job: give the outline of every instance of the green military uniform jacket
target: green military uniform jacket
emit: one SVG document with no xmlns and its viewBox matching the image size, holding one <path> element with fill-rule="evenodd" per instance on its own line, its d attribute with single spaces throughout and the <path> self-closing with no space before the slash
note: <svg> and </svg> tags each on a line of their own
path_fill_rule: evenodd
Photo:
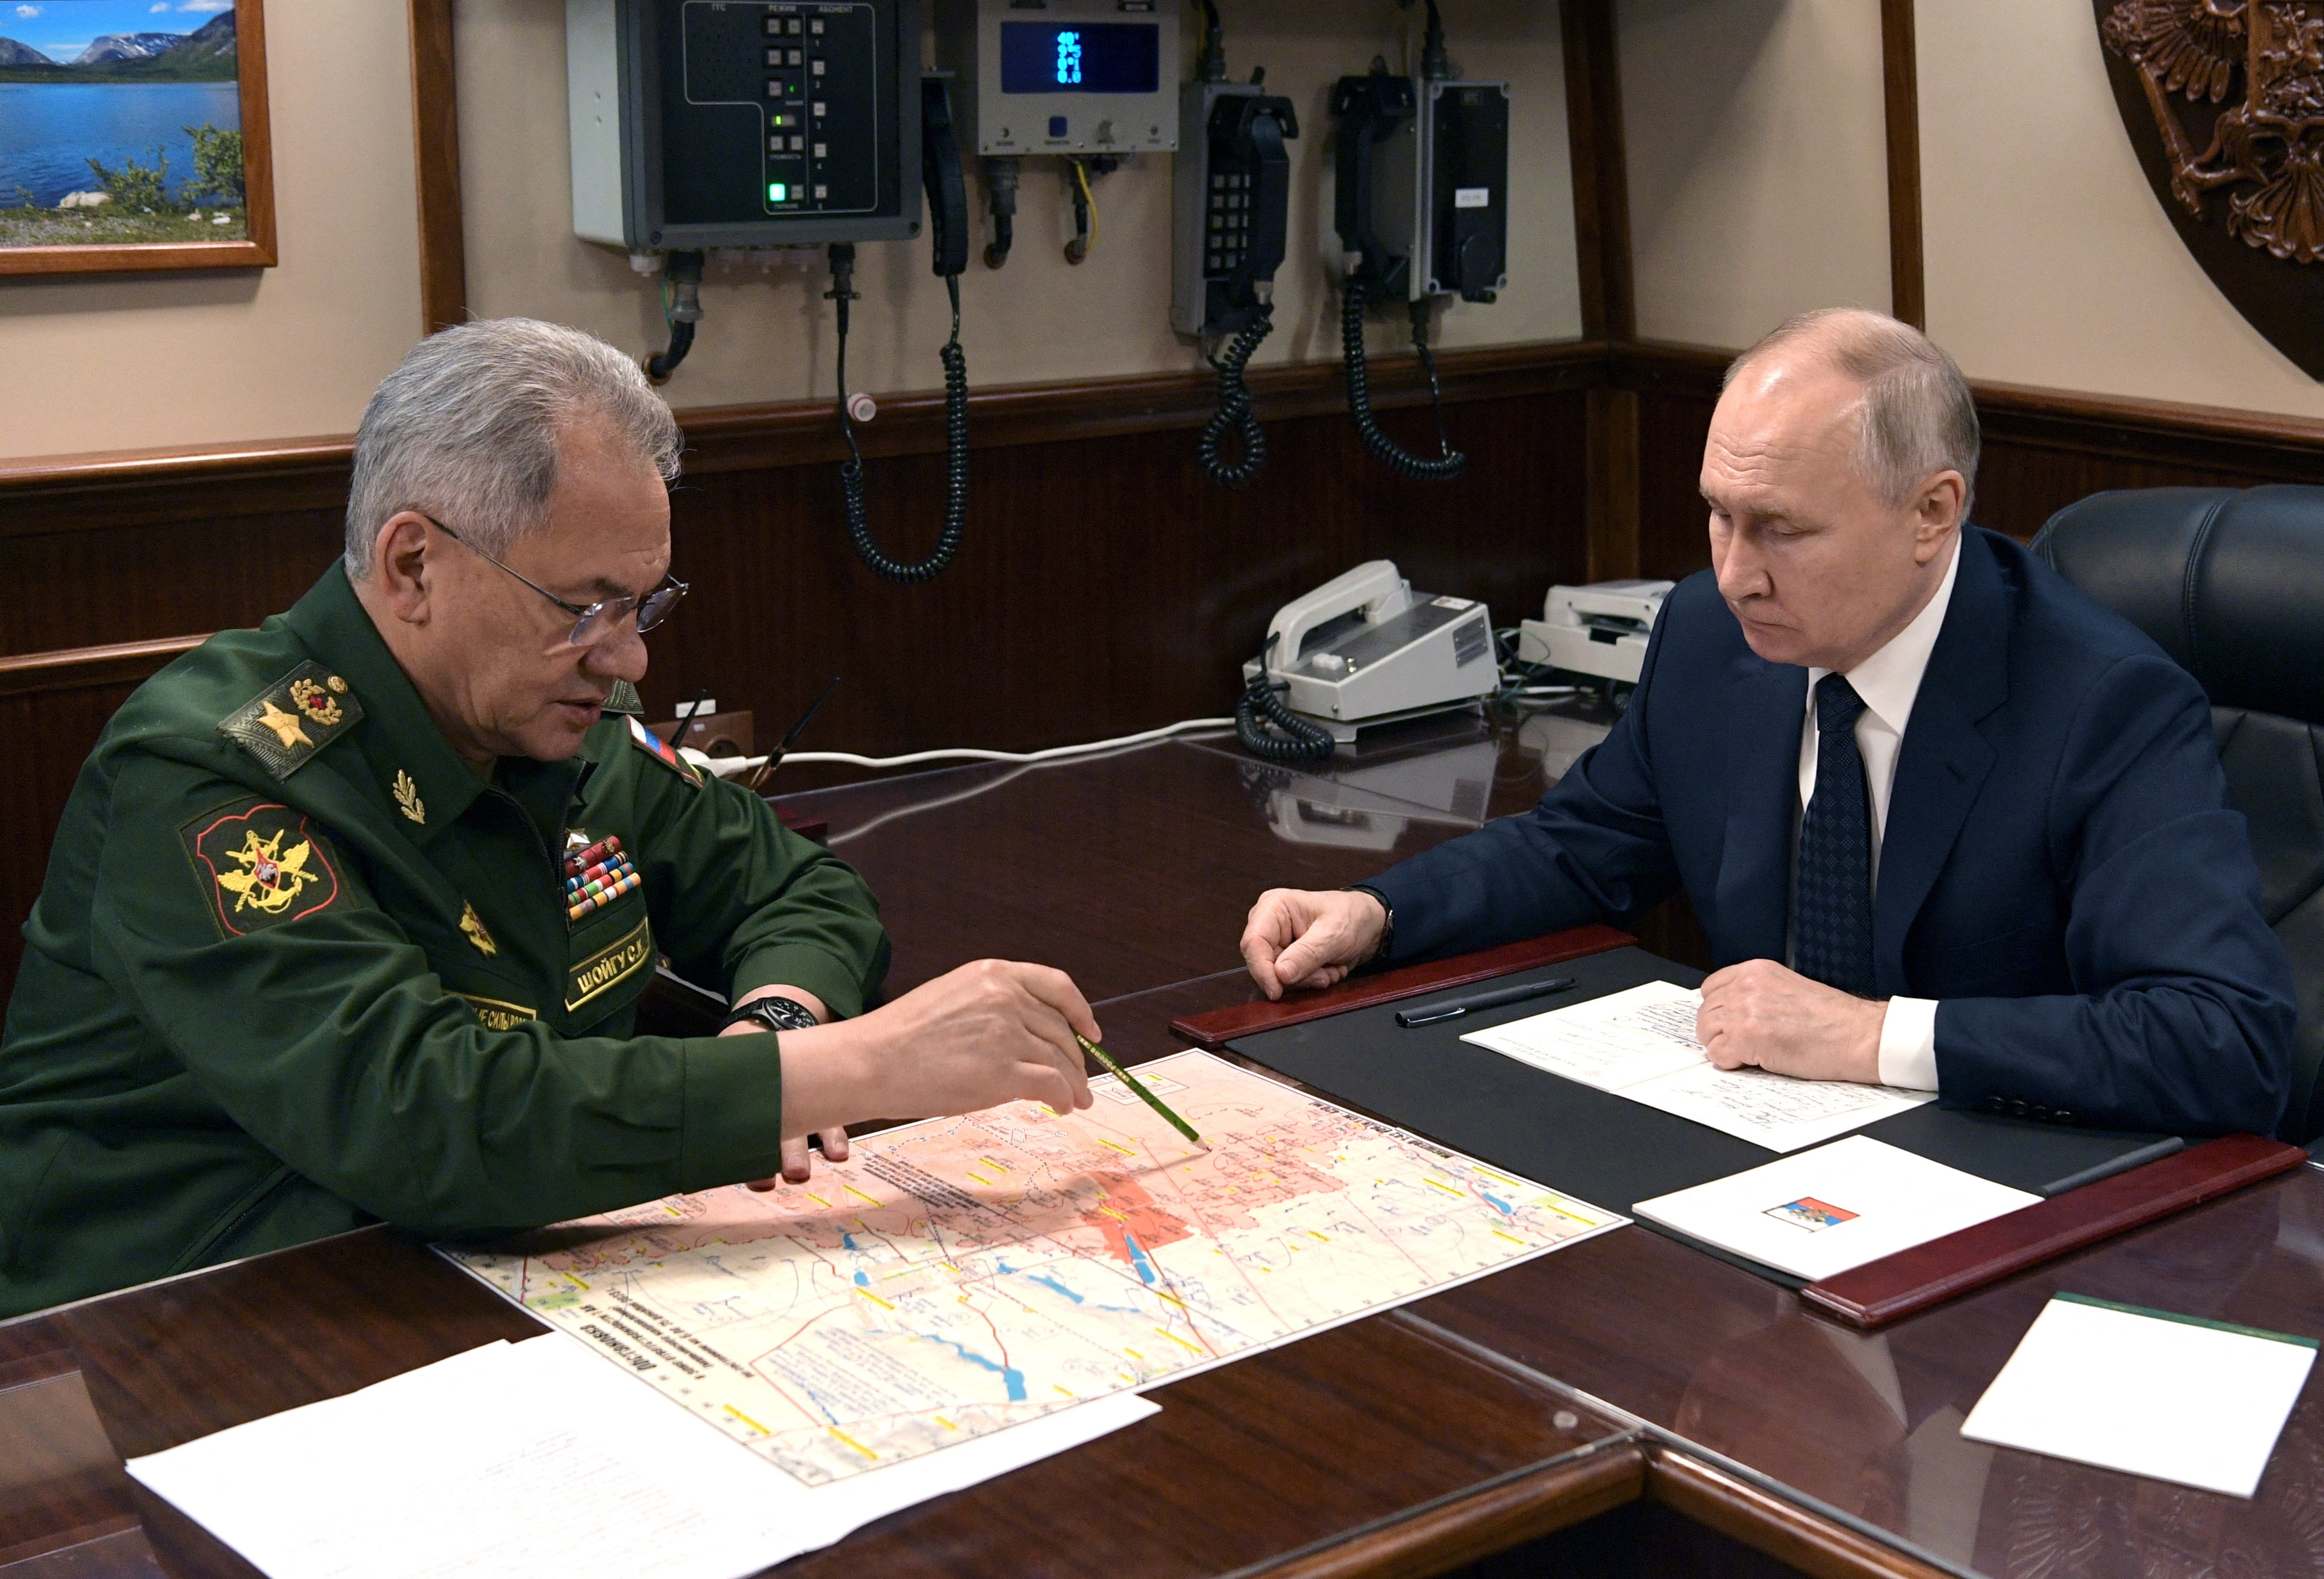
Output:
<svg viewBox="0 0 2324 1579">
<path fill-rule="evenodd" d="M 781 1101 L 777 1038 L 633 1039 L 634 1002 L 664 953 L 688 979 L 740 993 L 782 982 L 813 992 L 837 1015 L 859 1013 L 886 970 L 889 948 L 872 895 L 850 867 L 784 828 L 757 796 L 691 770 L 610 713 L 566 763 L 501 759 L 489 786 L 448 747 L 336 564 L 289 614 L 213 638 L 143 686 L 109 725 L 85 766 L 61 820 L 0 1044 L 0 1316 L 386 1220 L 436 1235 L 532 1225 L 777 1171 Z M 573 919 L 563 858 L 618 837 L 641 883 Z"/>
</svg>

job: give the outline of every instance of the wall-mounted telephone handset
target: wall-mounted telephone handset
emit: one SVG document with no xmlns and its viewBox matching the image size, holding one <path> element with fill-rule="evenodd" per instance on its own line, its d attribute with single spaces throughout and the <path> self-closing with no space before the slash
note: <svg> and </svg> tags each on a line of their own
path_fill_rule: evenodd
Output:
<svg viewBox="0 0 2324 1579">
<path fill-rule="evenodd" d="M 1205 476 L 1219 486 L 1241 487 L 1254 480 L 1264 464 L 1264 436 L 1252 412 L 1242 374 L 1253 352 L 1270 331 L 1274 275 L 1285 256 L 1290 189 L 1290 160 L 1285 143 L 1299 135 L 1292 100 L 1263 91 L 1264 69 L 1254 69 L 1250 83 L 1228 82 L 1216 4 L 1205 0 L 1206 32 L 1194 78 L 1181 90 L 1180 120 L 1189 133 L 1175 167 L 1172 326 L 1177 332 L 1202 337 L 1220 380 L 1219 407 L 1197 439 L 1198 454 Z M 1240 438 L 1240 460 L 1231 464 L 1220 452 L 1231 433 Z"/>
<path fill-rule="evenodd" d="M 935 549 L 922 560 L 903 563 L 890 557 L 873 542 L 869 529 L 862 460 L 855 437 L 844 369 L 855 253 L 853 243 L 834 244 L 828 250 L 837 320 L 836 369 L 839 414 L 850 454 L 840 468 L 847 529 L 857 555 L 867 567 L 884 578 L 909 585 L 930 579 L 947 567 L 960 549 L 966 512 L 969 456 L 965 361 L 960 343 L 960 274 L 967 265 L 971 233 L 966 189 L 945 75 L 928 74 L 920 84 L 922 181 L 929 213 L 933 272 L 945 282 L 952 312 L 950 339 L 938 352 L 945 370 L 946 465 L 946 499 L 943 527 Z"/>
<path fill-rule="evenodd" d="M 1452 480 L 1465 470 L 1465 456 L 1452 450 L 1445 435 L 1441 392 L 1427 339 L 1430 298 L 1457 293 L 1466 301 L 1490 302 L 1506 284 L 1507 167 L 1509 98 L 1506 83 L 1453 81 L 1436 0 L 1425 0 L 1427 18 L 1420 76 L 1393 75 L 1378 57 L 1366 75 L 1344 77 L 1334 85 L 1330 109 L 1338 125 L 1333 217 L 1347 263 L 1342 298 L 1342 328 L 1351 413 L 1365 448 L 1399 475 L 1424 480 Z M 1403 449 L 1379 429 L 1370 408 L 1362 319 L 1368 301 L 1406 300 L 1413 343 L 1427 376 L 1440 454 L 1425 458 Z"/>
</svg>

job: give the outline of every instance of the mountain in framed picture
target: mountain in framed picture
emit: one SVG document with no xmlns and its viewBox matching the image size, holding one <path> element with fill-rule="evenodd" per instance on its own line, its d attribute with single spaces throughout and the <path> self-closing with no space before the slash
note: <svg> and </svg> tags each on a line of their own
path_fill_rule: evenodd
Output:
<svg viewBox="0 0 2324 1579">
<path fill-rule="evenodd" d="M 2098 32 L 2117 106 L 2146 179 L 2181 240 L 2215 285 L 2273 346 L 2311 376 L 2324 380 L 2324 0 L 2093 0 Z"/>
<path fill-rule="evenodd" d="M 272 266 L 277 262 L 261 0 L 0 0 L 0 275 Z"/>
</svg>

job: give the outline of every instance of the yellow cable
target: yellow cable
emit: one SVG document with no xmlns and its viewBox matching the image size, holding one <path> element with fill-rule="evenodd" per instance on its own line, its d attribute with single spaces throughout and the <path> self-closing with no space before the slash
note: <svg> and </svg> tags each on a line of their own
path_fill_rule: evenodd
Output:
<svg viewBox="0 0 2324 1579">
<path fill-rule="evenodd" d="M 1098 210 L 1086 173 L 1085 167 L 1081 160 L 1075 158 L 1071 162 L 1081 193 L 1089 214 L 1090 224 L 1088 235 L 1084 243 L 1083 254 L 1084 258 L 1093 250 L 1099 233 L 1099 220 Z"/>
</svg>

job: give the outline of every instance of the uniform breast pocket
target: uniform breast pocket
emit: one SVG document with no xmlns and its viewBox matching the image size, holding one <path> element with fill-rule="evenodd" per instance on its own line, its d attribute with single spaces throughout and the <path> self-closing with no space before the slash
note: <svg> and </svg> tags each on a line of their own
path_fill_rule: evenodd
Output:
<svg viewBox="0 0 2324 1579">
<path fill-rule="evenodd" d="M 632 893 L 594 913 L 573 929 L 562 1007 L 567 1015 L 593 1023 L 632 1002 L 652 974 L 657 954 L 643 894 Z"/>
</svg>

